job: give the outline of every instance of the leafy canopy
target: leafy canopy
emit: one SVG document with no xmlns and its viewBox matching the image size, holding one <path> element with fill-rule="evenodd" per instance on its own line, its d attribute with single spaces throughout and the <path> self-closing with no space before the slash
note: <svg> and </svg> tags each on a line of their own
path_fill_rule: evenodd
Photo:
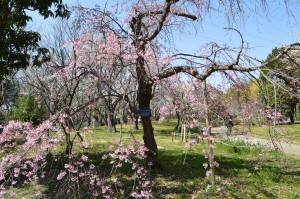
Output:
<svg viewBox="0 0 300 199">
<path fill-rule="evenodd" d="M 45 48 L 41 48 L 38 43 L 42 39 L 39 33 L 25 29 L 28 22 L 32 20 L 32 17 L 27 15 L 26 11 L 36 11 L 44 17 L 45 19 L 49 17 L 69 17 L 69 12 L 66 7 L 62 2 L 62 0 L 1 0 L 0 3 L 0 52 L 0 82 L 4 75 L 9 75 L 12 71 L 27 67 L 30 63 L 35 66 L 39 66 L 48 59 L 47 56 L 48 50 Z M 54 6 L 54 10 L 50 9 Z"/>
</svg>

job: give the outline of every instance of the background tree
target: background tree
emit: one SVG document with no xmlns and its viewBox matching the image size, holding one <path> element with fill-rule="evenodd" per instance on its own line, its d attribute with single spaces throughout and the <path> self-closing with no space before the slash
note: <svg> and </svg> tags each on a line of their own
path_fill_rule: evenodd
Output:
<svg viewBox="0 0 300 199">
<path fill-rule="evenodd" d="M 15 120 L 25 122 L 30 122 L 35 126 L 40 124 L 45 120 L 46 120 L 48 116 L 46 108 L 42 103 L 41 100 L 34 96 L 30 95 L 26 95 L 17 99 L 16 104 L 12 109 L 12 112 L 10 113 L 9 120 Z"/>
<path fill-rule="evenodd" d="M 300 87 L 300 53 L 297 51 L 291 51 L 290 53 L 285 55 L 280 59 L 267 65 L 260 77 L 264 85 L 260 94 L 260 98 L 265 105 L 275 108 L 275 104 L 278 103 L 277 107 L 279 112 L 280 112 L 290 119 L 291 123 L 294 123 L 297 103 L 299 102 L 300 97 L 299 93 Z M 272 59 L 282 52 L 284 48 L 273 48 L 271 55 L 270 53 L 266 59 L 266 63 L 267 62 Z M 267 80 L 268 77 L 271 82 Z M 276 99 L 279 102 L 275 102 Z M 277 92 L 274 91 L 276 88 Z"/>
<path fill-rule="evenodd" d="M 263 86 L 261 91 L 260 94 L 260 98 L 263 103 L 264 106 L 269 106 L 273 108 L 274 109 L 276 105 L 276 107 L 278 112 L 279 112 L 287 118 L 289 118 L 290 122 L 293 123 L 295 122 L 295 115 L 297 103 L 300 101 L 296 98 L 292 96 L 288 93 L 281 89 L 277 87 L 275 92 L 274 89 L 274 85 L 269 83 L 268 83 Z M 286 85 L 282 85 L 283 88 Z"/>
<path fill-rule="evenodd" d="M 40 47 L 39 42 L 41 39 L 40 33 L 24 29 L 27 24 L 33 18 L 25 11 L 36 11 L 45 18 L 52 17 L 66 17 L 70 14 L 66 9 L 66 5 L 63 5 L 62 0 L 51 0 L 47 1 L 39 0 L 35 1 L 29 0 L 4 0 L 0 2 L 0 47 L 1 45 L 0 54 L 0 81 L 2 80 L 4 75 L 10 74 L 19 69 L 28 67 L 31 64 L 39 67 L 43 61 L 47 60 L 48 49 Z M 53 5 L 54 10 L 50 9 Z"/>
<path fill-rule="evenodd" d="M 42 67 L 35 67 L 27 69 L 24 73 L 25 75 L 23 82 L 28 92 L 40 96 L 49 113 L 49 117 L 56 118 L 56 122 L 61 127 L 65 137 L 66 149 L 66 154 L 70 154 L 73 148 L 73 144 L 76 139 L 82 141 L 84 140 L 81 134 L 81 129 L 84 123 L 89 119 L 90 113 L 88 106 L 92 100 L 93 90 L 89 90 L 89 88 L 96 88 L 93 83 L 91 87 L 91 82 L 89 78 L 85 78 L 85 73 L 76 68 L 77 60 L 77 52 L 72 48 L 62 48 L 62 45 L 69 40 L 74 40 L 79 37 L 82 32 L 80 27 L 72 24 L 72 19 L 68 20 L 59 20 L 53 27 L 53 32 L 49 30 L 50 34 L 47 37 L 47 41 L 44 45 L 52 49 L 50 56 L 50 61 L 43 63 Z"/>
<path fill-rule="evenodd" d="M 13 75 L 3 77 L 2 81 L 0 83 L 0 124 L 3 124 L 5 121 L 8 114 L 11 110 L 11 108 L 15 105 L 16 99 L 20 97 L 20 88 L 18 76 L 17 76 L 16 73 L 12 74 Z"/>
<path fill-rule="evenodd" d="M 259 98 L 257 89 L 257 85 L 254 81 L 245 78 L 247 76 L 242 77 L 233 75 L 227 83 L 231 86 L 222 94 L 223 104 L 226 108 L 223 115 L 224 121 L 230 115 L 234 116 L 234 124 L 236 125 L 240 123 L 244 124 L 250 128 L 254 124 L 262 124 L 261 118 L 258 110 L 262 107 Z"/>
<path fill-rule="evenodd" d="M 285 84 L 289 89 L 288 89 L 290 94 L 296 98 L 300 98 L 299 96 L 300 84 L 300 52 L 296 50 L 292 50 L 289 54 L 285 54 L 282 58 L 270 64 L 263 70 L 265 74 L 266 74 L 272 79 L 281 83 Z M 280 54 L 284 49 L 284 47 L 280 48 L 274 48 L 270 54 L 268 56 L 265 61 L 267 62 Z M 262 77 L 263 81 L 267 78 Z"/>
</svg>

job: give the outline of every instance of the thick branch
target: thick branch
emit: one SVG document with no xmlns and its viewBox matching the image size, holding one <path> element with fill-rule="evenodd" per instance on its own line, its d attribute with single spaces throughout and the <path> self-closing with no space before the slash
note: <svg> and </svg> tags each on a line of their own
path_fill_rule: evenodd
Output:
<svg viewBox="0 0 300 199">
<path fill-rule="evenodd" d="M 172 14 L 176 15 L 177 16 L 188 18 L 194 20 L 194 21 L 197 20 L 197 17 L 194 15 L 189 14 L 185 13 L 172 12 Z"/>
<path fill-rule="evenodd" d="M 224 71 L 228 70 L 244 72 L 249 72 L 257 70 L 259 68 L 255 67 L 250 68 L 244 67 L 240 67 L 233 64 L 228 65 L 222 66 L 211 67 L 206 71 L 201 74 L 195 68 L 188 66 L 178 66 L 170 68 L 160 73 L 155 75 L 156 76 L 160 79 L 168 78 L 169 77 L 178 73 L 183 72 L 188 74 L 200 80 L 204 80 L 208 77 L 214 72 L 219 71 Z"/>
<path fill-rule="evenodd" d="M 166 0 L 166 2 L 164 8 L 162 12 L 162 15 L 159 21 L 158 21 L 156 29 L 155 29 L 151 35 L 145 40 L 150 41 L 154 39 L 159 33 L 162 29 L 164 22 L 169 14 L 170 12 L 170 8 L 172 4 L 172 1 L 168 0 Z"/>
<path fill-rule="evenodd" d="M 239 66 L 239 62 L 240 58 L 241 55 L 248 58 L 250 57 L 243 55 L 240 50 L 236 58 L 232 63 L 225 65 L 217 65 L 214 63 L 209 64 L 211 65 L 207 65 L 208 69 L 202 73 L 200 73 L 194 68 L 190 66 L 177 66 L 170 68 L 155 75 L 156 76 L 160 79 L 164 79 L 181 72 L 187 73 L 196 78 L 203 81 L 204 80 L 208 77 L 214 72 L 219 71 L 224 71 L 229 70 L 233 71 L 246 72 L 256 71 L 256 70 L 265 68 L 266 67 L 270 64 L 283 57 L 287 52 L 291 50 L 295 50 L 295 47 L 299 47 L 300 43 L 295 43 L 288 46 L 277 56 L 269 61 L 262 64 L 258 66 L 250 67 L 243 67 Z M 191 56 L 193 55 L 188 55 Z"/>
<path fill-rule="evenodd" d="M 170 11 L 171 5 L 176 3 L 180 0 L 166 0 L 164 7 L 162 11 L 157 11 L 158 14 L 161 14 L 161 17 L 158 22 L 157 25 L 156 29 L 152 32 L 149 37 L 146 38 L 146 41 L 150 41 L 154 39 L 159 33 L 161 31 L 165 21 L 167 18 L 169 14 L 173 14 L 179 16 L 189 18 L 193 20 L 196 20 L 197 18 L 196 16 L 189 14 L 185 13 L 173 12 Z"/>
</svg>

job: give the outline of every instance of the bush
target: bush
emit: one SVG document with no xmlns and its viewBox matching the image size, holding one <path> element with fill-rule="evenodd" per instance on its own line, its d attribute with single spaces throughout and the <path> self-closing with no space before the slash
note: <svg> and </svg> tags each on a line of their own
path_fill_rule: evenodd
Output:
<svg viewBox="0 0 300 199">
<path fill-rule="evenodd" d="M 30 95 L 26 95 L 17 99 L 16 104 L 12 109 L 12 111 L 7 119 L 11 120 L 15 120 L 25 122 L 31 122 L 34 126 L 38 125 L 47 118 L 47 113 L 46 109 L 34 96 Z"/>
</svg>

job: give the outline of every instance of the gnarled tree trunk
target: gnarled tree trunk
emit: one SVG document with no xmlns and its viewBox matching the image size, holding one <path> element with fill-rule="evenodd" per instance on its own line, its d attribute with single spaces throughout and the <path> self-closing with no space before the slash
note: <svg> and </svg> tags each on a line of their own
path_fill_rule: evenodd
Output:
<svg viewBox="0 0 300 199">
<path fill-rule="evenodd" d="M 150 102 L 153 96 L 152 91 L 152 82 L 147 79 L 146 75 L 147 75 L 144 67 L 145 61 L 143 57 L 139 56 L 137 59 L 137 69 L 138 85 L 138 89 L 137 100 L 139 105 L 139 109 L 150 109 Z M 144 133 L 144 134 L 143 138 L 145 146 L 150 150 L 147 152 L 147 161 L 150 167 L 150 168 L 154 169 L 157 168 L 161 168 L 161 165 L 158 156 L 158 150 L 156 142 L 154 136 L 154 131 L 150 117 L 142 117 L 142 122 Z"/>
</svg>

